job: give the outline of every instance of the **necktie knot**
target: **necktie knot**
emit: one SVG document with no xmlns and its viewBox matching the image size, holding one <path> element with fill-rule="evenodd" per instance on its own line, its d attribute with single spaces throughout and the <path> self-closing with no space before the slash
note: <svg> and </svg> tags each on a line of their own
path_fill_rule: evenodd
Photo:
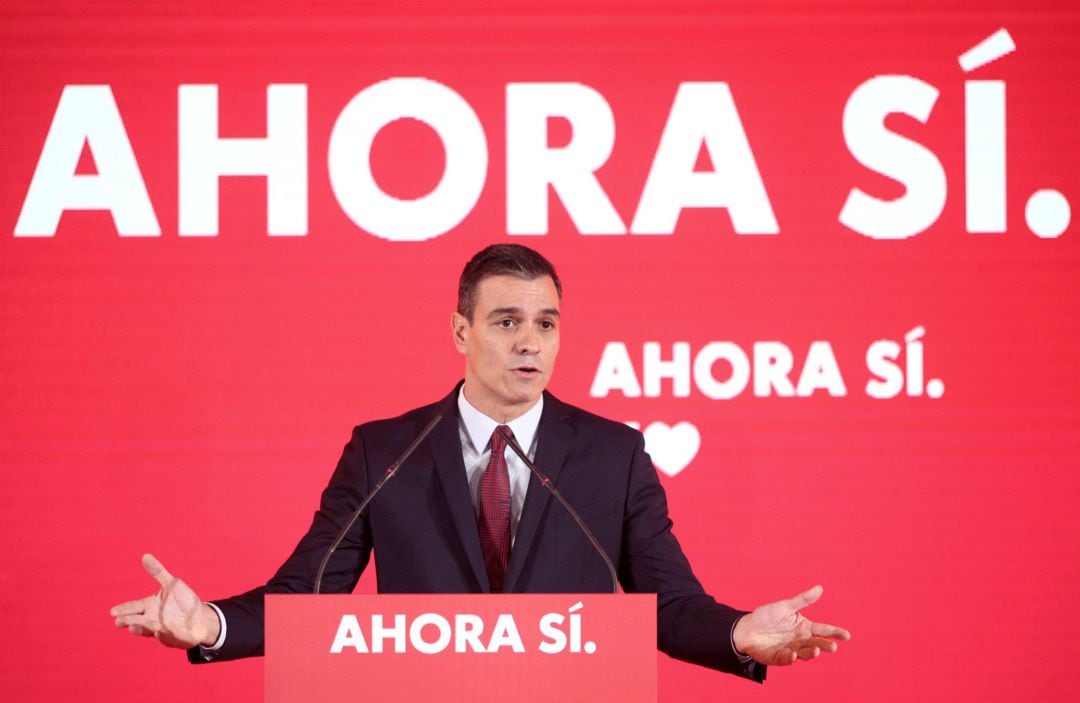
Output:
<svg viewBox="0 0 1080 703">
<path fill-rule="evenodd" d="M 491 446 L 493 456 L 497 453 L 502 454 L 505 450 L 507 443 L 504 434 L 507 436 L 514 436 L 509 427 L 505 425 L 499 425 L 493 432 L 491 439 Z"/>
</svg>

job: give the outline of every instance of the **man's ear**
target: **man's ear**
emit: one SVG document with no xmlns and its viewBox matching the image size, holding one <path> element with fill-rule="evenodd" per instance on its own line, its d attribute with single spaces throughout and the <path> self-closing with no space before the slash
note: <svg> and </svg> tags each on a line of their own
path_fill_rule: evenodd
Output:
<svg viewBox="0 0 1080 703">
<path fill-rule="evenodd" d="M 466 344 L 470 326 L 468 320 L 458 312 L 454 312 L 451 319 L 452 334 L 455 346 L 460 353 L 466 353 Z"/>
</svg>

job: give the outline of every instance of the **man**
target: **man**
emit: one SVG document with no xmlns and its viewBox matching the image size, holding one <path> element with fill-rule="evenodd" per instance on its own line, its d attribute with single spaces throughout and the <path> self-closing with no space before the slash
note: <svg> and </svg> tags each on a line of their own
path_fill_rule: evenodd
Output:
<svg viewBox="0 0 1080 703">
<path fill-rule="evenodd" d="M 144 568 L 161 584 L 159 593 L 112 608 L 116 625 L 175 647 L 187 647 L 194 663 L 263 654 L 263 594 L 270 592 L 311 592 L 318 565 L 332 540 L 384 470 L 438 412 L 444 418 L 355 525 L 327 565 L 324 592 L 351 592 L 374 549 L 379 592 L 603 592 L 611 589 L 609 573 L 579 530 L 505 444 L 496 428 L 508 429 L 581 514 L 615 564 L 623 590 L 658 594 L 658 648 L 674 657 L 761 681 L 767 664 L 787 664 L 837 650 L 836 640 L 847 640 L 850 633 L 838 627 L 810 622 L 799 611 L 821 597 L 821 587 L 747 613 L 719 604 L 702 590 L 671 531 L 664 494 L 638 431 L 562 403 L 545 391 L 559 351 L 561 284 L 552 265 L 537 252 L 519 245 L 492 245 L 475 255 L 462 272 L 457 310 L 450 320 L 454 344 L 465 357 L 465 379 L 445 399 L 402 416 L 357 427 L 323 496 L 311 528 L 267 585 L 228 599 L 205 604 L 149 554 L 143 557 Z"/>
</svg>

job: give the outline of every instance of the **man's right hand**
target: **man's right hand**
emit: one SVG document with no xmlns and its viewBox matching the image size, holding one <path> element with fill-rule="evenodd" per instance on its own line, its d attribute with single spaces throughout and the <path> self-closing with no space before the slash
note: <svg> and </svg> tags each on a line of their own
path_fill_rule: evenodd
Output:
<svg viewBox="0 0 1080 703">
<path fill-rule="evenodd" d="M 153 636 L 166 646 L 186 649 L 198 645 L 213 645 L 220 633 L 220 621 L 215 611 L 207 605 L 181 580 L 171 575 L 157 559 L 148 553 L 142 557 L 142 566 L 159 583 L 160 591 L 143 599 L 128 602 L 115 606 L 109 612 L 114 617 L 116 626 L 128 629 L 133 634 L 148 637 Z"/>
</svg>

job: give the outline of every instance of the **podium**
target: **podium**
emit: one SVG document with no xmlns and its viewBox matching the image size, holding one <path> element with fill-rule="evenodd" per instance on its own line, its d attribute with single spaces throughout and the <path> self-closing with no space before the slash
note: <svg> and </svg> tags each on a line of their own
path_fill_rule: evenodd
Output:
<svg viewBox="0 0 1080 703">
<path fill-rule="evenodd" d="M 423 595 L 276 595 L 266 596 L 265 699 L 268 703 L 334 703 L 358 700 L 393 700 L 399 702 L 464 701 L 484 703 L 618 700 L 622 703 L 656 703 L 656 597 L 650 594 L 451 594 Z"/>
</svg>

